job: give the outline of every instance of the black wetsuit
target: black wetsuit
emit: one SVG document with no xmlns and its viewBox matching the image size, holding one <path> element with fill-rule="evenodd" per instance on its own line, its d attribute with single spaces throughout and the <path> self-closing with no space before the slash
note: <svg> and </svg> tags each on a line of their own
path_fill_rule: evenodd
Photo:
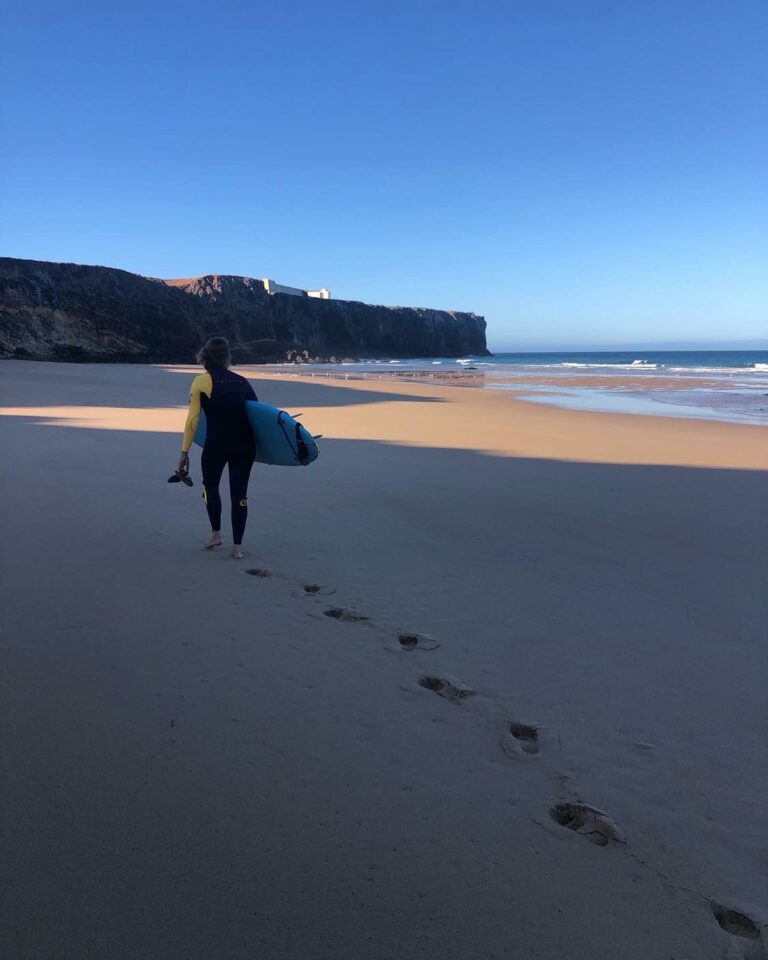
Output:
<svg viewBox="0 0 768 960">
<path fill-rule="evenodd" d="M 247 487 L 255 455 L 254 436 L 246 416 L 245 401 L 258 399 L 254 390 L 245 378 L 229 370 L 213 370 L 193 381 L 185 443 L 191 442 L 200 414 L 195 417 L 196 397 L 206 416 L 206 437 L 201 457 L 204 497 L 212 531 L 221 530 L 221 514 L 222 506 L 219 487 L 224 467 L 228 465 L 233 539 L 235 545 L 241 545 L 247 518 Z"/>
</svg>

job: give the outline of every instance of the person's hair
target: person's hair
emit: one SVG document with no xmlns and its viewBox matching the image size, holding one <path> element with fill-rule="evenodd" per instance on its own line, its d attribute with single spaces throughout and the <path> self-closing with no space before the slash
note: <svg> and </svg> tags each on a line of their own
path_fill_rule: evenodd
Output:
<svg viewBox="0 0 768 960">
<path fill-rule="evenodd" d="M 231 363 L 231 354 L 230 345 L 227 339 L 222 337 L 213 337 L 206 341 L 198 353 L 197 358 L 198 362 L 203 365 L 207 371 L 216 370 L 224 370 L 228 369 Z"/>
</svg>

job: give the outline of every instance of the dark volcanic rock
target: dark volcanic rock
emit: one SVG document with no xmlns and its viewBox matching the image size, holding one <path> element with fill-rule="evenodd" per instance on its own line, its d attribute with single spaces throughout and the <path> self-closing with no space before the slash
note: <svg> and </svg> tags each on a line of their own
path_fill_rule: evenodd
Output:
<svg viewBox="0 0 768 960">
<path fill-rule="evenodd" d="M 266 293 L 260 281 L 242 277 L 212 275 L 188 280 L 157 280 L 111 268 L 0 258 L 0 354 L 20 358 L 79 361 L 190 362 L 206 337 L 220 334 L 229 338 L 237 362 L 263 362 L 304 359 L 486 355 L 485 320 L 474 314 L 415 308 L 377 306 L 356 302 Z"/>
</svg>

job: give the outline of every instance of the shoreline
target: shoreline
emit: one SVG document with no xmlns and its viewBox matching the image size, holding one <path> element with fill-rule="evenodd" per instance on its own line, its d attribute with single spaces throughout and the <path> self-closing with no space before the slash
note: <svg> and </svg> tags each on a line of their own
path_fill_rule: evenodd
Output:
<svg viewBox="0 0 768 960">
<path fill-rule="evenodd" d="M 768 427 L 768 398 L 766 402 L 766 420 L 757 422 L 750 417 L 711 415 L 707 408 L 691 409 L 646 398 L 632 378 L 617 375 L 607 377 L 626 404 L 616 404 L 616 394 L 608 395 L 605 407 L 601 409 L 598 403 L 589 403 L 600 394 L 585 392 L 581 376 L 539 377 L 536 381 L 510 381 L 504 384 L 487 383 L 482 375 L 457 371 L 448 376 L 421 371 L 397 371 L 362 374 L 356 371 L 289 371 L 274 367 L 265 370 L 261 365 L 243 365 L 238 369 L 255 379 L 275 379 L 279 381 L 334 384 L 357 383 L 373 386 L 391 384 L 410 385 L 416 389 L 427 390 L 431 388 L 473 389 L 496 394 L 526 405 L 601 416 L 616 416 L 664 421 L 676 421 L 751 427 L 759 430 Z M 183 365 L 165 365 L 163 369 L 183 371 L 194 375 L 195 367 Z M 687 387 L 686 382 L 677 377 L 677 388 L 682 397 Z M 569 393 L 575 395 L 576 402 L 561 402 Z M 652 386 L 661 379 L 653 377 Z M 757 433 L 754 438 L 760 443 L 760 437 Z M 578 393 L 584 393 L 580 403 Z"/>
<path fill-rule="evenodd" d="M 283 396 L 309 396 L 287 410 L 301 410 L 305 427 L 329 440 L 373 442 L 405 446 L 461 450 L 495 455 L 582 462 L 759 470 L 768 469 L 768 445 L 764 426 L 721 421 L 562 409 L 554 405 L 533 403 L 505 391 L 492 390 L 472 384 L 409 382 L 387 378 L 368 380 L 299 375 L 280 376 L 257 367 L 240 366 L 235 369 L 258 385 L 255 392 L 263 399 L 280 407 Z M 196 366 L 76 365 L 49 364 L 41 374 L 50 380 L 49 399 L 80 389 L 81 371 L 90 371 L 86 381 L 122 383 L 121 406 L 107 404 L 75 406 L 39 403 L 39 394 L 25 407 L 26 415 L 43 423 L 108 430 L 175 434 L 183 423 L 187 384 L 200 371 Z M 175 389 L 166 393 L 173 405 L 148 407 L 139 392 L 130 403 L 131 385 L 143 379 L 168 376 Z M 0 420 L 19 415 L 19 409 L 0 405 Z"/>
<path fill-rule="evenodd" d="M 367 383 L 379 381 L 443 386 L 476 387 L 503 392 L 523 402 L 553 406 L 563 409 L 762 426 L 768 426 L 768 364 L 758 363 L 749 368 L 667 366 L 638 361 L 619 363 L 494 363 L 492 357 L 479 359 L 443 358 L 439 360 L 419 359 L 265 363 L 240 365 L 253 373 L 283 379 L 304 379 Z M 147 363 L 88 363 L 97 366 L 151 366 L 167 369 L 192 369 L 188 364 Z M 443 364 L 457 364 L 453 369 L 445 369 Z"/>
<path fill-rule="evenodd" d="M 329 371 L 324 364 L 266 365 L 268 373 L 284 377 L 308 377 L 335 380 L 386 381 L 463 386 L 477 386 L 506 392 L 525 402 L 544 403 L 567 409 L 607 413 L 616 412 L 634 415 L 666 417 L 768 426 L 768 387 L 768 373 L 761 370 L 750 373 L 723 371 L 721 375 L 669 371 L 633 370 L 628 364 L 623 371 L 604 372 L 519 368 L 514 365 L 484 371 L 468 365 L 455 370 L 410 369 L 388 364 L 370 370 L 360 369 L 364 364 L 334 364 Z"/>
</svg>

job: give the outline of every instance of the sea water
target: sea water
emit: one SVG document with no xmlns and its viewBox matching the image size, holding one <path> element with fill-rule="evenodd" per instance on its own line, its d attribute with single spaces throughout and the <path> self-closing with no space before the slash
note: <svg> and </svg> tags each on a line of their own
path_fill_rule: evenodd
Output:
<svg viewBox="0 0 768 960">
<path fill-rule="evenodd" d="M 352 376 L 405 376 L 438 380 L 449 376 L 453 381 L 512 391 L 521 399 L 576 409 L 693 418 L 768 425 L 768 350 L 733 350 L 725 351 L 620 351 L 499 353 L 489 357 L 399 359 L 385 358 L 306 366 L 316 370 L 343 372 Z"/>
</svg>

